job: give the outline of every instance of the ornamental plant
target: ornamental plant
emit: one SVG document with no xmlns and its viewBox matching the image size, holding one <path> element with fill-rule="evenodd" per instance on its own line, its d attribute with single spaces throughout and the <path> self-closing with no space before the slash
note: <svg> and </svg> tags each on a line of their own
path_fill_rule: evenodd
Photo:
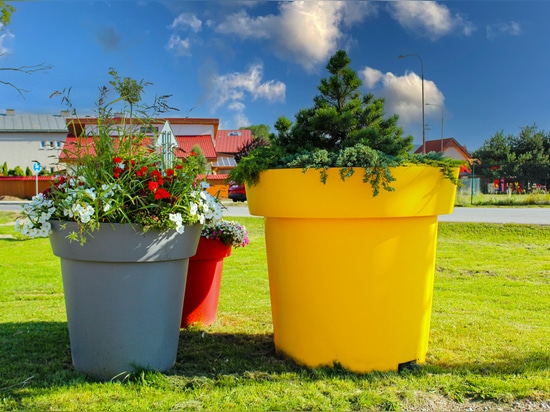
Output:
<svg viewBox="0 0 550 412">
<path fill-rule="evenodd" d="M 351 62 L 345 51 L 339 50 L 329 61 L 326 67 L 330 74 L 328 78 L 322 79 L 318 88 L 320 94 L 313 98 L 313 107 L 301 110 L 296 114 L 294 123 L 283 116 L 278 119 L 274 126 L 278 133 L 270 136 L 270 144 L 239 153 L 240 161 L 230 175 L 231 179 L 239 183 L 257 184 L 261 171 L 268 169 L 287 168 L 302 168 L 304 172 L 312 168 L 319 170 L 321 182 L 326 182 L 328 168 L 335 167 L 340 168 L 340 176 L 343 181 L 358 170 L 362 170 L 364 182 L 370 184 L 374 196 L 378 195 L 381 188 L 388 191 L 394 191 L 390 183 L 395 180 L 391 172 L 392 167 L 413 164 L 426 164 L 441 168 L 443 174 L 457 184 L 452 168 L 460 166 L 462 161 L 446 158 L 441 153 L 411 154 L 413 136 L 404 136 L 401 128 L 397 126 L 398 116 L 384 117 L 384 99 L 374 97 L 371 93 L 362 96 L 359 90 L 361 82 L 357 75 L 349 66 Z"/>
<path fill-rule="evenodd" d="M 231 246 L 235 248 L 248 246 L 249 242 L 248 232 L 246 227 L 235 221 L 218 220 L 204 225 L 201 232 L 201 236 L 207 239 L 220 241 L 227 246 Z"/>
<path fill-rule="evenodd" d="M 173 230 L 183 234 L 186 225 L 203 224 L 222 219 L 222 204 L 206 191 L 208 185 L 204 178 L 198 179 L 205 171 L 197 153 L 191 152 L 178 157 L 177 148 L 156 146 L 159 132 L 153 126 L 154 116 L 171 108 L 166 103 L 167 96 L 156 98 L 151 106 L 141 105 L 141 95 L 145 86 L 150 84 L 127 78 L 121 79 L 114 69 L 109 72 L 113 79 L 110 84 L 118 96 L 109 102 L 110 89 L 106 87 L 100 89 L 97 124 L 88 125 L 75 116 L 68 129 L 78 132 L 73 143 L 66 143 L 63 152 L 70 163 L 65 173 L 56 177 L 50 188 L 34 197 L 31 202 L 23 206 L 20 219 L 16 221 L 16 229 L 29 236 L 48 236 L 51 232 L 50 220 L 71 221 L 78 223 L 79 231 L 70 233 L 69 238 L 85 243 L 86 237 L 103 224 L 116 223 L 129 223 L 137 225 L 142 230 Z M 115 104 L 123 104 L 123 111 L 114 111 Z M 70 105 L 68 95 L 62 99 Z"/>
</svg>

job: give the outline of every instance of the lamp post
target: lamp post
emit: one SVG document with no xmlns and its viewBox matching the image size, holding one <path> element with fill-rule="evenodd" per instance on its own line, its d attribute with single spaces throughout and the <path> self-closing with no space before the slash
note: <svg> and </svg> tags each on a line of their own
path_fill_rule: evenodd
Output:
<svg viewBox="0 0 550 412">
<path fill-rule="evenodd" d="M 420 62 L 421 66 L 422 89 L 422 153 L 425 153 L 425 131 L 424 112 L 425 108 L 423 107 L 425 106 L 424 101 L 424 77 L 423 62 L 421 57 L 417 54 L 409 54 L 405 55 L 399 55 L 398 58 L 406 58 L 412 56 L 414 56 L 418 58 Z"/>
<path fill-rule="evenodd" d="M 440 141 L 441 147 L 440 151 L 443 152 L 443 124 L 444 120 L 443 113 L 443 106 L 438 104 L 426 103 L 426 106 L 436 106 L 440 108 L 441 110 L 441 130 Z"/>
</svg>

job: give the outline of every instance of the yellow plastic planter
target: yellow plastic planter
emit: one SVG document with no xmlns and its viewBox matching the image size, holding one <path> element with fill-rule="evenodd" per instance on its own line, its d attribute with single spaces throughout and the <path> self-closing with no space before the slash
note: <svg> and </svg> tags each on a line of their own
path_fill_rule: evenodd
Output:
<svg viewBox="0 0 550 412">
<path fill-rule="evenodd" d="M 259 184 L 246 187 L 249 212 L 254 215 L 264 216 L 266 244 L 275 345 L 277 350 L 301 364 L 313 367 L 339 364 L 351 371 L 358 372 L 398 370 L 399 365 L 411 362 L 423 363 L 427 352 L 432 302 L 438 220 L 437 215 L 452 213 L 457 187 L 442 175 L 438 168 L 423 166 L 408 166 L 393 169 L 395 192 L 382 191 L 374 198 L 370 185 L 363 183 L 361 168 L 343 183 L 336 169 L 330 169 L 326 185 L 320 182 L 318 171 L 311 170 L 304 174 L 301 169 L 269 170 L 261 173 Z"/>
</svg>

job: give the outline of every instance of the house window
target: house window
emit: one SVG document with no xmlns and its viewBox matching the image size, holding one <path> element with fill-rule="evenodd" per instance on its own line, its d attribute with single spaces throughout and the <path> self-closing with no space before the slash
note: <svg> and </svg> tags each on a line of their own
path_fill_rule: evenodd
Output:
<svg viewBox="0 0 550 412">
<path fill-rule="evenodd" d="M 229 132 L 228 135 L 229 136 L 241 136 L 241 132 L 237 131 L 231 131 L 233 132 Z"/>
<path fill-rule="evenodd" d="M 158 132 L 158 128 L 154 126 L 144 126 L 140 127 L 140 132 L 143 133 L 154 133 Z"/>
<path fill-rule="evenodd" d="M 56 141 L 56 147 L 57 149 L 61 149 L 62 147 L 63 142 L 61 141 Z"/>
</svg>

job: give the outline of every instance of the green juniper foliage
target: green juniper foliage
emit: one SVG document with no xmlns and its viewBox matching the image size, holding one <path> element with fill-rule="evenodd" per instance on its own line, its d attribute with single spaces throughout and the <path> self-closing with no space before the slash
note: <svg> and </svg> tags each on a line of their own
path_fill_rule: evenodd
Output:
<svg viewBox="0 0 550 412">
<path fill-rule="evenodd" d="M 269 146 L 255 148 L 242 158 L 231 174 L 231 179 L 241 183 L 257 184 L 260 172 L 267 169 L 284 168 L 301 168 L 305 171 L 311 168 L 319 170 L 321 181 L 325 182 L 327 178 L 326 170 L 331 167 L 341 168 L 340 177 L 344 179 L 352 175 L 357 167 L 364 170 L 363 180 L 371 185 L 374 195 L 378 194 L 381 186 L 384 190 L 392 191 L 391 183 L 394 179 L 389 168 L 409 164 L 427 164 L 442 168 L 444 175 L 456 183 L 452 170 L 462 162 L 434 153 L 418 155 L 411 154 L 413 136 L 402 136 L 403 132 L 397 125 L 398 116 L 384 117 L 384 98 L 376 98 L 370 93 L 362 96 L 358 89 L 361 85 L 361 81 L 350 65 L 351 61 L 345 51 L 341 50 L 331 57 L 326 67 L 331 76 L 321 80 L 317 90 L 321 93 L 313 98 L 314 107 L 302 109 L 296 114 L 294 123 L 283 116 L 278 119 L 274 126 L 278 133 L 271 136 Z"/>
</svg>

